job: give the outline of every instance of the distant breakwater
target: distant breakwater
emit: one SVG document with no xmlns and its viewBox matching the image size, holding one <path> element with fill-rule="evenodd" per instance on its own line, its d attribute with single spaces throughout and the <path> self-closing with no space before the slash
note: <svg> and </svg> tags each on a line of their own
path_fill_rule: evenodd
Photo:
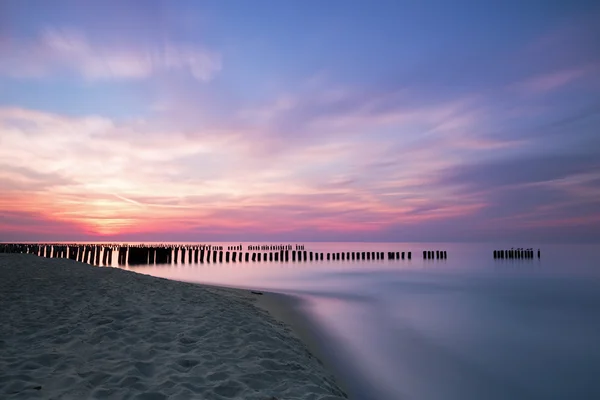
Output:
<svg viewBox="0 0 600 400">
<path fill-rule="evenodd" d="M 155 245 L 151 246 L 141 245 L 111 244 L 29 244 L 8 243 L 0 245 L 0 253 L 19 253 L 30 254 L 50 258 L 65 258 L 94 265 L 112 266 L 114 256 L 118 265 L 141 265 L 191 263 L 268 262 L 347 261 L 412 260 L 412 251 L 386 251 L 316 252 L 306 250 L 304 244 L 277 244 L 249 245 L 245 247 L 247 251 L 243 251 L 243 245 L 228 246 L 226 251 L 223 246 L 205 245 Z M 447 251 L 436 251 L 423 252 L 425 259 L 447 259 Z"/>
</svg>

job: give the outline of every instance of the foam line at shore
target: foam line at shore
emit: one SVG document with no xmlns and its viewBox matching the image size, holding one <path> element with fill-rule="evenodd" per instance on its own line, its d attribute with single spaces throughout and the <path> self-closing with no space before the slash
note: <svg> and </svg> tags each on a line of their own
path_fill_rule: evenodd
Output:
<svg viewBox="0 0 600 400">
<path fill-rule="evenodd" d="M 167 398 L 246 399 L 266 400 L 277 399 L 311 399 L 330 400 L 347 398 L 333 377 L 286 325 L 274 319 L 269 313 L 255 305 L 258 296 L 244 290 L 209 287 L 157 278 L 113 268 L 99 268 L 64 259 L 46 259 L 25 255 L 0 255 L 0 350 L 0 397 L 8 399 L 51 398 L 125 398 L 150 400 Z"/>
</svg>

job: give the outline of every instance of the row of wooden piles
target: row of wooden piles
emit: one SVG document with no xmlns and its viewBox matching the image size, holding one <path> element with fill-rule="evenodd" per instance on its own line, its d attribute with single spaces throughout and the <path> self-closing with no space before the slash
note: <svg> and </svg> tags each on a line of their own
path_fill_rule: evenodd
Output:
<svg viewBox="0 0 600 400">
<path fill-rule="evenodd" d="M 436 250 L 434 251 L 430 251 L 424 250 L 423 253 L 423 259 L 447 259 L 447 252 L 445 251 Z"/>
<path fill-rule="evenodd" d="M 284 245 L 283 243 L 278 245 L 248 245 L 247 247 L 248 251 L 269 251 L 294 250 L 298 251 L 299 250 L 305 250 L 304 245 L 300 245 L 296 244 L 295 247 L 290 244 Z M 242 247 L 241 245 L 237 246 L 241 251 Z M 237 248 L 233 250 L 239 250 Z"/>
<path fill-rule="evenodd" d="M 112 262 L 112 257 L 113 247 L 100 245 L 50 245 L 28 244 L 5 244 L 0 246 L 0 253 L 20 253 L 36 255 L 41 257 L 50 258 L 65 258 L 81 262 L 97 265 L 110 265 Z"/>
<path fill-rule="evenodd" d="M 134 265 L 174 263 L 199 263 L 210 262 L 214 263 L 231 262 L 264 262 L 269 261 L 273 262 L 318 261 L 329 260 L 385 260 L 385 252 L 353 252 L 321 253 L 305 251 L 285 250 L 264 253 L 256 252 L 219 251 L 207 250 L 201 247 L 192 248 L 130 247 L 120 247 L 118 264 L 125 264 L 125 258 L 128 265 Z M 387 252 L 387 260 L 411 258 L 412 252 Z"/>
<path fill-rule="evenodd" d="M 118 265 L 142 265 L 155 264 L 190 263 L 254 262 L 325 261 L 333 261 L 390 260 L 412 260 L 412 252 L 387 252 L 387 257 L 385 252 L 338 252 L 330 253 L 282 249 L 277 251 L 259 252 L 223 251 L 222 247 L 208 246 L 155 246 L 77 245 L 40 245 L 18 244 L 5 244 L 0 246 L 0 252 L 21 253 L 31 253 L 42 257 L 65 258 L 96 265 L 113 265 L 113 252 L 116 253 Z M 424 251 L 424 258 L 446 258 L 446 251 Z M 290 245 L 282 245 L 286 248 Z"/>
<path fill-rule="evenodd" d="M 535 253 L 533 248 L 524 249 L 522 248 L 513 249 L 507 250 L 494 250 L 493 255 L 494 259 L 535 259 Z M 539 248 L 537 251 L 537 258 L 541 258 L 541 251 Z"/>
</svg>

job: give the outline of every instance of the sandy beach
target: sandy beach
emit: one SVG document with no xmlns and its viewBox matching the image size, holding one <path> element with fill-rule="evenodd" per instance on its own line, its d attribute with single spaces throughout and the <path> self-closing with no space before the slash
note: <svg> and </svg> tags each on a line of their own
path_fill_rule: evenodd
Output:
<svg viewBox="0 0 600 400">
<path fill-rule="evenodd" d="M 22 254 L 0 254 L 0 398 L 7 399 L 212 399 L 254 399 L 261 400 L 314 399 L 329 400 L 347 398 L 332 376 L 288 327 L 254 304 L 259 295 L 243 290 L 207 287 L 157 278 L 115 268 L 101 268 L 64 259 L 48 259 Z"/>
</svg>

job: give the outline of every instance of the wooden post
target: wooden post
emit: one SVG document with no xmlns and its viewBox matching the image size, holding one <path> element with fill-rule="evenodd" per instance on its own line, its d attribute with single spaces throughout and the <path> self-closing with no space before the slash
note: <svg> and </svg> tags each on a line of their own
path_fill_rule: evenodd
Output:
<svg viewBox="0 0 600 400">
<path fill-rule="evenodd" d="M 237 253 L 235 250 L 232 254 L 232 262 L 236 262 L 236 259 Z"/>
<path fill-rule="evenodd" d="M 252 261 L 255 262 L 256 260 L 256 253 L 252 253 Z"/>
<path fill-rule="evenodd" d="M 228 251 L 226 251 L 225 256 L 225 260 L 228 264 L 229 262 L 230 256 L 230 252 Z"/>
<path fill-rule="evenodd" d="M 245 262 L 248 262 L 249 260 L 249 253 L 246 252 L 245 255 Z"/>
<path fill-rule="evenodd" d="M 155 264 L 155 254 L 156 250 L 155 247 L 150 247 L 148 250 L 148 255 L 149 255 L 148 259 L 148 263 L 151 264 Z"/>
</svg>

